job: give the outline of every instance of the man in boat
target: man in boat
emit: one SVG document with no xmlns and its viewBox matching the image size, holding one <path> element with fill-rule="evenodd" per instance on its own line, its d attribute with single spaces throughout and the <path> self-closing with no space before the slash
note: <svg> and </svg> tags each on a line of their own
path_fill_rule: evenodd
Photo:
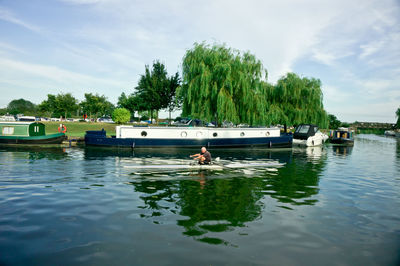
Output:
<svg viewBox="0 0 400 266">
<path fill-rule="evenodd" d="M 205 147 L 202 147 L 201 149 L 201 153 L 192 155 L 189 156 L 194 158 L 194 159 L 199 161 L 199 164 L 203 165 L 207 164 L 211 164 L 211 155 L 209 151 L 207 151 Z"/>
</svg>

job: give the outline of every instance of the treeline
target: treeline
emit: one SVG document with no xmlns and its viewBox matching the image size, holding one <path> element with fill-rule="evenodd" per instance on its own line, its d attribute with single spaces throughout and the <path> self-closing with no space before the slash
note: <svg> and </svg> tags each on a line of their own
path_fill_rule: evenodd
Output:
<svg viewBox="0 0 400 266">
<path fill-rule="evenodd" d="M 325 129 L 329 126 L 330 120 L 334 123 L 338 121 L 335 116 L 329 116 L 323 106 L 323 94 L 321 88 L 321 80 L 313 78 L 301 77 L 294 73 L 288 73 L 274 85 L 267 81 L 268 73 L 259 60 L 249 52 L 243 52 L 220 45 L 208 45 L 204 43 L 195 44 L 193 48 L 188 50 L 183 58 L 182 67 L 182 77 L 177 73 L 169 76 L 163 63 L 155 61 L 151 67 L 146 64 L 144 74 L 140 76 L 138 84 L 130 94 L 122 93 L 115 106 L 103 95 L 85 94 L 85 99 L 79 103 L 70 93 L 55 95 L 49 94 L 47 99 L 37 106 L 29 102 L 25 104 L 29 112 L 35 110 L 53 117 L 66 116 L 76 113 L 85 113 L 89 116 L 111 115 L 114 108 L 125 108 L 132 114 L 136 112 L 147 112 L 150 119 L 157 115 L 158 111 L 163 109 L 170 112 L 181 109 L 183 116 L 202 120 L 220 125 L 225 121 L 230 121 L 237 125 L 243 123 L 255 126 L 259 126 L 279 124 L 296 125 L 303 123 L 314 123 Z M 6 110 L 11 113 L 27 113 L 26 111 L 16 108 L 23 98 L 10 103 Z"/>
<path fill-rule="evenodd" d="M 70 93 L 61 93 L 56 95 L 50 94 L 47 95 L 47 99 L 36 105 L 29 101 L 24 99 L 20 99 L 12 100 L 5 109 L 0 110 L 0 114 L 9 114 L 14 115 L 21 114 L 35 116 L 57 117 L 61 117 L 65 118 L 73 116 L 79 116 L 86 113 L 88 116 L 96 118 L 100 116 L 111 115 L 115 107 L 104 95 L 101 96 L 97 94 L 87 93 L 84 96 L 84 100 L 80 102 Z"/>
</svg>

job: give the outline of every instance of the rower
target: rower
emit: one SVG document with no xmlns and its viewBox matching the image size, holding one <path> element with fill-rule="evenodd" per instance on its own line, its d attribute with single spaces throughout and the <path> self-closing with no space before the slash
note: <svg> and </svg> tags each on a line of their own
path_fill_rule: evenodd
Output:
<svg viewBox="0 0 400 266">
<path fill-rule="evenodd" d="M 211 155 L 209 151 L 207 151 L 205 147 L 202 147 L 201 149 L 201 153 L 192 155 L 189 156 L 192 157 L 196 160 L 198 160 L 200 165 L 206 165 L 211 164 Z"/>
</svg>

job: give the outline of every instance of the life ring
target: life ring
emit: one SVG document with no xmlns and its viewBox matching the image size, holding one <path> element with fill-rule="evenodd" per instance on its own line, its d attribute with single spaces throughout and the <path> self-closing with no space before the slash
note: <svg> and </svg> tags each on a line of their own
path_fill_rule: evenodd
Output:
<svg viewBox="0 0 400 266">
<path fill-rule="evenodd" d="M 66 133 L 67 129 L 68 128 L 64 125 L 60 126 L 59 125 L 58 130 L 59 132 Z"/>
</svg>

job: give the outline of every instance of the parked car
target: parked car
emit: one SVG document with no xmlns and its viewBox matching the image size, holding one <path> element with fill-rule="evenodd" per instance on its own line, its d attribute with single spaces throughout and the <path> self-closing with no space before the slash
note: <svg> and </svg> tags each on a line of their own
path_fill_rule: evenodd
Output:
<svg viewBox="0 0 400 266">
<path fill-rule="evenodd" d="M 97 121 L 97 122 L 110 123 L 114 123 L 114 121 L 109 117 L 100 117 L 102 118 L 98 118 Z"/>
</svg>

